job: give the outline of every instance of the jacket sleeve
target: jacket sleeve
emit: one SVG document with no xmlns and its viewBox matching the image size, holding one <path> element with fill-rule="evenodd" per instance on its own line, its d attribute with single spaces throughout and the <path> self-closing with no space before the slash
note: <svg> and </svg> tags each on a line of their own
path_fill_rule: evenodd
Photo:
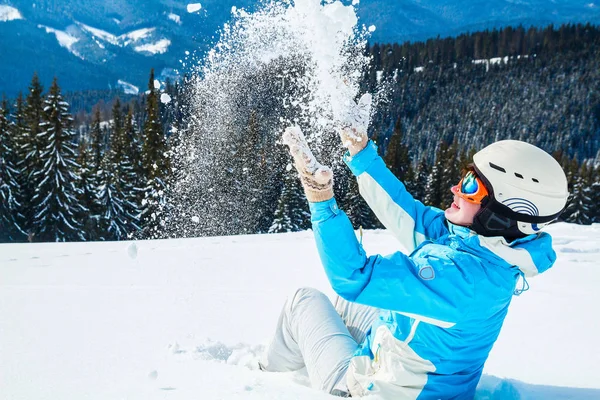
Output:
<svg viewBox="0 0 600 400">
<path fill-rule="evenodd" d="M 438 238 L 448 232 L 445 222 L 444 212 L 438 208 L 426 206 L 419 201 L 415 200 L 402 183 L 393 175 L 377 152 L 375 145 L 370 141 L 368 146 L 359 153 L 352 157 L 348 153 L 344 156 L 344 160 L 358 180 L 359 190 L 361 195 L 384 226 L 391 231 L 408 253 L 412 252 L 417 246 L 425 240 Z"/>
<path fill-rule="evenodd" d="M 351 224 L 345 213 L 338 208 L 335 199 L 326 202 L 310 203 L 313 228 L 319 254 L 328 278 L 335 292 L 346 300 L 384 309 L 396 311 L 441 326 L 450 327 L 461 319 L 473 297 L 473 286 L 457 268 L 443 268 L 452 262 L 448 259 L 443 260 L 438 258 L 420 259 L 417 264 L 405 254 L 398 252 L 386 257 L 378 256 L 367 257 L 362 246 L 358 241 Z"/>
</svg>

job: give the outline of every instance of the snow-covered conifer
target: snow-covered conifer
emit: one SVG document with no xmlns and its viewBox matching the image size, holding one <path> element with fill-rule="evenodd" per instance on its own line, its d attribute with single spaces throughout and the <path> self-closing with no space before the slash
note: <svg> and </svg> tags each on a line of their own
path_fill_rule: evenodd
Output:
<svg viewBox="0 0 600 400">
<path fill-rule="evenodd" d="M 145 175 L 144 196 L 141 216 L 145 236 L 153 238 L 162 237 L 164 232 L 164 214 L 166 207 L 167 182 L 170 172 L 170 160 L 168 147 L 160 117 L 158 93 L 154 86 L 154 70 L 151 70 L 148 88 L 149 92 L 146 98 L 146 118 L 143 129 L 142 161 L 143 171 Z"/>
<path fill-rule="evenodd" d="M 445 209 L 451 205 L 453 201 L 453 194 L 449 189 L 459 181 L 461 177 L 461 172 L 459 169 L 458 144 L 454 142 L 445 149 L 442 155 L 443 163 L 443 167 L 440 190 L 441 192 L 441 201 L 438 207 Z"/>
<path fill-rule="evenodd" d="M 72 118 L 68 111 L 68 105 L 63 99 L 56 79 L 55 78 L 44 103 L 44 119 L 40 126 L 41 130 L 37 138 L 39 145 L 39 162 L 40 168 L 34 172 L 33 178 L 37 184 L 35 193 L 32 199 L 33 209 L 33 240 L 40 241 L 63 241 L 84 240 L 81 223 L 79 219 L 82 214 L 81 206 L 78 202 L 79 193 L 78 184 L 78 176 L 79 166 L 76 161 L 76 146 L 74 142 L 75 133 L 72 127 Z"/>
<path fill-rule="evenodd" d="M 136 176 L 128 152 L 130 144 L 124 129 L 124 120 L 118 98 L 113 107 L 113 116 L 112 133 L 109 147 L 104 157 L 100 170 L 100 185 L 98 195 L 102 211 L 100 218 L 101 230 L 108 240 L 120 240 L 125 239 L 139 229 L 138 217 L 140 208 L 134 203 L 137 199 Z"/>
<path fill-rule="evenodd" d="M 310 215 L 307 202 L 302 187 L 298 178 L 296 170 L 289 165 L 283 177 L 284 180 L 279 199 L 278 199 L 273 221 L 267 233 L 293 232 L 308 229 L 310 225 Z"/>
<path fill-rule="evenodd" d="M 362 227 L 366 229 L 371 229 L 378 226 L 378 221 L 365 201 L 359 193 L 358 182 L 354 176 L 348 176 L 347 183 L 348 181 L 348 188 L 344 196 L 341 201 L 342 206 L 355 228 Z"/>
<path fill-rule="evenodd" d="M 569 216 L 565 219 L 569 222 L 580 224 L 590 224 L 593 220 L 593 216 L 592 214 L 594 205 L 592 203 L 593 198 L 592 191 L 592 181 L 591 183 L 592 172 L 588 166 L 585 163 L 580 166 L 579 173 L 573 178 L 574 182 L 572 188 L 571 199 L 565 212 Z"/>
<path fill-rule="evenodd" d="M 86 240 L 94 241 L 103 239 L 103 234 L 99 221 L 102 210 L 99 198 L 102 153 L 101 146 L 102 139 L 101 118 L 99 108 L 95 108 L 91 128 L 86 136 L 80 137 L 77 162 L 79 166 L 78 174 L 80 178 L 78 182 L 79 190 L 78 200 L 85 214 L 79 218 L 83 223 L 83 229 Z"/>
<path fill-rule="evenodd" d="M 427 157 L 423 156 L 420 161 L 415 172 L 412 187 L 408 190 L 414 198 L 420 201 L 424 202 L 430 173 L 430 167 L 427 161 Z"/>
<path fill-rule="evenodd" d="M 21 219 L 19 212 L 20 206 L 18 199 L 20 190 L 17 179 L 18 175 L 16 164 L 17 159 L 16 150 L 16 145 L 10 127 L 8 103 L 4 97 L 0 107 L 0 242 L 10 242 L 23 239 L 25 235 L 20 226 Z"/>
<path fill-rule="evenodd" d="M 425 204 L 436 207 L 440 207 L 443 201 L 444 193 L 444 180 L 445 161 L 444 157 L 448 146 L 444 141 L 441 141 L 438 147 L 434 164 L 428 176 L 424 199 Z"/>
<path fill-rule="evenodd" d="M 144 196 L 143 188 L 145 181 L 144 177 L 145 175 L 142 163 L 142 151 L 140 139 L 140 133 L 135 121 L 132 107 L 129 107 L 127 114 L 125 117 L 123 130 L 125 146 L 125 152 L 132 165 L 135 174 L 134 187 L 138 189 L 136 195 L 137 201 L 135 201 L 139 209 Z"/>
<path fill-rule="evenodd" d="M 19 146 L 19 163 L 18 168 L 23 176 L 19 178 L 22 195 L 19 200 L 21 204 L 21 212 L 24 217 L 23 229 L 29 234 L 34 230 L 31 224 L 33 223 L 33 205 L 31 201 L 35 193 L 39 183 L 35 180 L 34 176 L 39 176 L 39 172 L 42 167 L 39 156 L 40 152 L 39 134 L 41 131 L 41 125 L 43 117 L 43 88 L 37 74 L 34 74 L 24 103 L 21 104 L 21 110 L 18 103 L 16 113 L 20 116 L 15 121 L 17 134 L 16 139 Z"/>
</svg>

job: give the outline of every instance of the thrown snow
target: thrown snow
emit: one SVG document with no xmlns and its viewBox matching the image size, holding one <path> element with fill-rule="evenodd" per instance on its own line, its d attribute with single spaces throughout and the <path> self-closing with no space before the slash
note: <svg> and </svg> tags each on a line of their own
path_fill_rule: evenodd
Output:
<svg viewBox="0 0 600 400">
<path fill-rule="evenodd" d="M 118 86 L 121 87 L 125 94 L 130 94 L 135 95 L 139 94 L 139 88 L 136 86 L 132 84 L 122 80 L 118 80 Z"/>
<path fill-rule="evenodd" d="M 368 31 L 372 33 L 373 32 L 375 32 L 376 28 L 376 26 L 375 25 L 371 25 L 368 27 Z"/>
<path fill-rule="evenodd" d="M 23 19 L 23 17 L 19 10 L 13 7 L 6 5 L 2 4 L 4 5 L 0 5 L 0 22 L 7 22 L 7 21 Z"/>
<path fill-rule="evenodd" d="M 160 89 L 161 85 L 160 81 L 156 79 L 153 81 L 153 85 L 155 89 Z"/>
<path fill-rule="evenodd" d="M 308 387 L 305 373 L 264 373 L 256 370 L 256 359 L 273 332 L 284 298 L 299 286 L 311 286 L 333 295 L 319 261 L 311 231 L 301 233 L 132 242 L 20 244 L 0 245 L 0 392 L 3 398 L 15 400 L 38 399 L 54 400 L 71 399 L 187 400 L 240 399 L 272 400 L 333 399 Z M 514 299 L 503 329 L 487 363 L 478 391 L 478 399 L 600 399 L 597 362 L 600 357 L 600 327 L 593 318 L 600 300 L 599 225 L 581 226 L 561 223 L 549 227 L 559 258 L 552 270 L 529 280 L 531 290 Z M 397 250 L 396 240 L 385 231 L 366 231 L 363 241 L 368 253 L 387 253 Z"/>
<path fill-rule="evenodd" d="M 368 64 L 368 58 L 359 56 L 360 51 L 366 42 L 365 32 L 356 29 L 358 20 L 353 6 L 345 6 L 339 1 L 330 1 L 322 5 L 320 0 L 298 0 L 291 4 L 270 3 L 263 9 L 251 14 L 242 9 L 232 7 L 232 13 L 235 18 L 233 24 L 226 24 L 223 28 L 220 40 L 200 65 L 198 74 L 205 76 L 204 83 L 227 70 L 227 76 L 238 75 L 280 58 L 298 57 L 312 69 L 311 76 L 287 79 L 297 79 L 300 86 L 305 87 L 310 91 L 311 98 L 307 101 L 299 118 L 315 128 L 330 128 L 346 113 L 359 89 L 359 83 L 363 68 Z M 291 71 L 303 65 L 289 65 Z M 292 121 L 286 121 L 290 126 Z M 291 101 L 297 99 L 285 99 Z"/>
<path fill-rule="evenodd" d="M 137 256 L 137 246 L 135 242 L 131 242 L 131 243 L 127 248 L 127 252 L 130 258 L 135 259 Z"/>
<path fill-rule="evenodd" d="M 362 74 L 370 60 L 364 53 L 368 30 L 358 26 L 356 11 L 352 5 L 344 5 L 341 1 L 297 0 L 293 2 L 285 1 L 261 2 L 253 14 L 241 8 L 232 7 L 233 20 L 222 28 L 219 40 L 196 67 L 190 79 L 194 108 L 186 137 L 178 150 L 178 158 L 184 162 L 181 181 L 175 183 L 173 191 L 180 204 L 175 205 L 176 209 L 206 209 L 205 205 L 221 204 L 222 200 L 218 187 L 224 174 L 233 170 L 221 168 L 222 143 L 237 141 L 237 131 L 231 128 L 247 123 L 247 106 L 240 107 L 239 101 L 249 101 L 243 97 L 264 96 L 266 86 L 271 86 L 270 108 L 281 111 L 279 122 L 271 125 L 260 135 L 265 143 L 278 141 L 285 127 L 296 125 L 301 126 L 310 141 L 320 144 L 319 148 L 329 156 L 339 143 L 336 131 L 359 93 Z M 229 198 L 227 204 L 201 220 L 199 226 L 190 224 L 190 229 L 209 229 L 226 224 L 238 225 L 228 231 L 240 231 L 252 216 L 252 211 L 234 220 L 226 216 L 247 203 L 248 196 L 242 194 L 237 198 Z M 183 216 L 172 220 L 178 230 L 184 231 L 190 219 Z"/>
<path fill-rule="evenodd" d="M 137 52 L 143 53 L 158 54 L 163 54 L 167 52 L 171 42 L 169 39 L 164 38 L 154 43 L 151 43 L 138 46 L 135 46 L 134 49 Z"/>
<path fill-rule="evenodd" d="M 203 6 L 199 3 L 192 3 L 187 5 L 187 12 L 189 13 L 193 13 L 199 11 L 202 7 Z"/>
<path fill-rule="evenodd" d="M 164 104 L 167 104 L 172 100 L 169 94 L 165 93 L 162 93 L 160 97 L 160 101 Z"/>
<path fill-rule="evenodd" d="M 168 15 L 168 19 L 176 23 L 177 24 L 181 24 L 181 17 L 178 15 L 173 13 L 169 13 Z"/>
</svg>

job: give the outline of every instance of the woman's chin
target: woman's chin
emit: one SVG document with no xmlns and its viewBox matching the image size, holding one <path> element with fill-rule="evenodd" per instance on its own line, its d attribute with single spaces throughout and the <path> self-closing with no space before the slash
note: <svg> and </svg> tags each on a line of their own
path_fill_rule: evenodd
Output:
<svg viewBox="0 0 600 400">
<path fill-rule="evenodd" d="M 455 207 L 451 207 L 447 209 L 446 209 L 444 213 L 447 220 L 452 223 L 456 225 L 464 225 L 464 224 L 460 215 L 460 209 L 454 208 Z"/>
</svg>

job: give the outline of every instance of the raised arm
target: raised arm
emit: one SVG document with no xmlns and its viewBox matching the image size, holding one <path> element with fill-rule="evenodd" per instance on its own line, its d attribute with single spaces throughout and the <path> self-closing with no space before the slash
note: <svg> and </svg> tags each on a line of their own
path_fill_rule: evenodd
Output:
<svg viewBox="0 0 600 400">
<path fill-rule="evenodd" d="M 351 157 L 347 152 L 344 160 L 357 178 L 361 195 L 384 226 L 393 233 L 407 251 L 410 252 L 425 240 L 438 238 L 448 232 L 443 211 L 437 208 L 423 205 L 420 201 L 415 200 L 402 183 L 393 175 L 377 152 L 375 145 L 370 141 L 367 146 L 357 154 Z"/>
<path fill-rule="evenodd" d="M 362 246 L 357 240 L 352 226 L 346 214 L 339 209 L 333 196 L 333 176 L 331 170 L 317 162 L 309 148 L 299 128 L 290 128 L 284 134 L 283 140 L 290 148 L 296 169 L 299 173 L 306 196 L 309 201 L 314 233 L 318 250 L 327 275 L 332 286 L 339 295 L 349 300 L 376 307 L 398 311 L 441 326 L 451 326 L 461 319 L 465 304 L 459 305 L 459 301 L 472 298 L 472 284 L 465 281 L 463 273 L 451 265 L 440 265 L 438 260 L 430 260 L 426 257 L 421 257 L 416 262 L 403 253 L 398 252 L 389 257 L 375 256 L 367 257 Z M 463 295 L 447 296 L 449 292 Z M 439 276 L 435 279 L 431 279 L 431 274 Z M 425 267 L 427 273 L 423 273 Z"/>
<path fill-rule="evenodd" d="M 358 180 L 360 194 L 364 199 L 384 226 L 394 234 L 406 251 L 410 253 L 421 243 L 425 240 L 438 238 L 448 232 L 443 211 L 437 208 L 424 206 L 421 202 L 415 200 L 405 187 L 391 172 L 377 153 L 375 145 L 368 139 L 367 130 L 369 124 L 371 105 L 371 94 L 365 93 L 357 103 L 349 106 L 347 113 L 342 120 L 339 133 L 343 146 L 348 149 L 344 159 Z"/>
<path fill-rule="evenodd" d="M 396 311 L 438 326 L 450 327 L 462 319 L 470 301 L 473 297 L 473 284 L 465 280 L 463 272 L 450 265 L 439 265 L 452 262 L 433 258 L 419 258 L 416 262 L 403 253 L 398 252 L 386 257 L 378 255 L 367 257 L 363 248 L 356 238 L 352 225 L 344 212 L 338 208 L 335 199 L 324 202 L 310 203 L 312 224 L 319 254 L 328 278 L 335 292 L 347 300 L 375 307 Z"/>
</svg>

